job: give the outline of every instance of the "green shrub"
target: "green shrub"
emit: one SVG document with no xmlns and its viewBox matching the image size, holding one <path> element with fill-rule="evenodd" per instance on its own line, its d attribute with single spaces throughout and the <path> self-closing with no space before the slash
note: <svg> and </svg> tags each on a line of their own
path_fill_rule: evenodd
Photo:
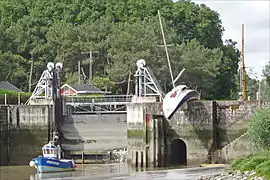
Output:
<svg viewBox="0 0 270 180">
<path fill-rule="evenodd" d="M 7 103 L 8 104 L 18 104 L 18 92 L 14 91 L 0 90 L 0 104 L 4 104 L 5 102 L 5 95 L 6 93 Z M 31 94 L 32 93 L 28 93 L 20 92 L 20 103 L 24 103 L 23 104 L 30 98 Z"/>
<path fill-rule="evenodd" d="M 255 170 L 258 175 L 261 175 L 268 179 L 270 179 L 270 159 L 258 165 Z"/>
<path fill-rule="evenodd" d="M 248 135 L 251 141 L 253 141 L 257 147 L 265 149 L 270 149 L 270 108 L 266 108 L 262 109 L 258 109 L 253 115 L 250 122 L 248 130 Z"/>
<path fill-rule="evenodd" d="M 247 171 L 254 170 L 256 167 L 257 166 L 266 161 L 267 161 L 267 158 L 266 157 L 262 157 L 258 156 L 260 157 L 256 157 L 245 160 L 241 163 L 241 165 L 239 169 L 241 171 Z"/>
<path fill-rule="evenodd" d="M 270 179 L 270 151 L 262 151 L 254 154 L 250 154 L 249 156 L 233 161 L 232 166 L 233 169 L 236 170 L 240 170 L 241 172 L 254 170 L 256 171 L 256 175 L 265 177 L 266 179 Z"/>
</svg>

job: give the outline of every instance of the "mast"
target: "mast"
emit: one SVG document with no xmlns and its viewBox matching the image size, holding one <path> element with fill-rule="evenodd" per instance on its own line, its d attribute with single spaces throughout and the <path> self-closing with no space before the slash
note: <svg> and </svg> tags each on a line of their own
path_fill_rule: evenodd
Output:
<svg viewBox="0 0 270 180">
<path fill-rule="evenodd" d="M 172 84 L 173 84 L 173 87 L 175 87 L 174 79 L 173 77 L 170 61 L 168 51 L 165 37 L 164 33 L 161 19 L 159 10 L 158 9 L 158 14 L 161 30 L 163 39 L 164 45 L 165 50 L 167 59 L 170 72 Z"/>
</svg>

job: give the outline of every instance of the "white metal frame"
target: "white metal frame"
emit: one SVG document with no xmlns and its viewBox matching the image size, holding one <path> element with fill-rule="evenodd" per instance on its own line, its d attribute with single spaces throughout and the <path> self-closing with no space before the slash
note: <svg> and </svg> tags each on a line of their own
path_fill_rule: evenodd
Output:
<svg viewBox="0 0 270 180">
<path fill-rule="evenodd" d="M 164 93 L 158 82 L 150 68 L 146 67 L 145 64 L 141 64 L 140 66 L 137 65 L 138 68 L 134 76 L 137 78 L 136 84 L 136 88 L 135 95 L 140 97 L 143 96 L 163 96 L 164 94 Z M 154 93 L 149 93 L 149 92 L 153 92 Z"/>
<path fill-rule="evenodd" d="M 53 77 L 51 73 L 47 70 L 44 70 L 42 74 L 32 94 L 30 98 L 30 100 L 33 99 L 52 99 L 53 95 L 52 94 L 52 81 Z"/>
</svg>

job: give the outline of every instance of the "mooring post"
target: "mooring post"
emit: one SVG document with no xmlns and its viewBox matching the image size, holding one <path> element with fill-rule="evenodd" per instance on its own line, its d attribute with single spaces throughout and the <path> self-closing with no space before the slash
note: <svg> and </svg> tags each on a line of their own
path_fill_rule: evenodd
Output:
<svg viewBox="0 0 270 180">
<path fill-rule="evenodd" d="M 82 164 L 84 164 L 84 152 L 82 150 Z"/>
</svg>

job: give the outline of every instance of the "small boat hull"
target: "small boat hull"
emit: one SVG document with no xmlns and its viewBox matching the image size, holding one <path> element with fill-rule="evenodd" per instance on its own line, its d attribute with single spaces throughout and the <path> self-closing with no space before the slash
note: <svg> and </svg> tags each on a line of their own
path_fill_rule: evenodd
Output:
<svg viewBox="0 0 270 180">
<path fill-rule="evenodd" d="M 30 162 L 30 166 L 34 166 L 37 170 L 37 171 L 41 173 L 52 172 L 58 172 L 71 171 L 75 170 L 76 166 L 73 162 L 72 160 L 61 160 L 52 158 L 38 157 L 39 158 L 35 158 Z"/>
<path fill-rule="evenodd" d="M 37 168 L 38 172 L 42 173 L 51 172 L 59 172 L 72 171 L 76 169 L 72 168 L 63 168 L 57 167 L 47 166 L 39 165 L 41 166 L 37 166 Z"/>
<path fill-rule="evenodd" d="M 186 86 L 184 85 L 180 85 L 176 87 L 171 91 L 167 93 L 163 101 L 163 110 L 164 114 L 167 119 L 171 119 L 172 117 L 179 108 L 186 102 L 190 100 L 200 99 L 199 98 L 199 94 L 198 92 L 194 90 L 186 89 Z"/>
</svg>

